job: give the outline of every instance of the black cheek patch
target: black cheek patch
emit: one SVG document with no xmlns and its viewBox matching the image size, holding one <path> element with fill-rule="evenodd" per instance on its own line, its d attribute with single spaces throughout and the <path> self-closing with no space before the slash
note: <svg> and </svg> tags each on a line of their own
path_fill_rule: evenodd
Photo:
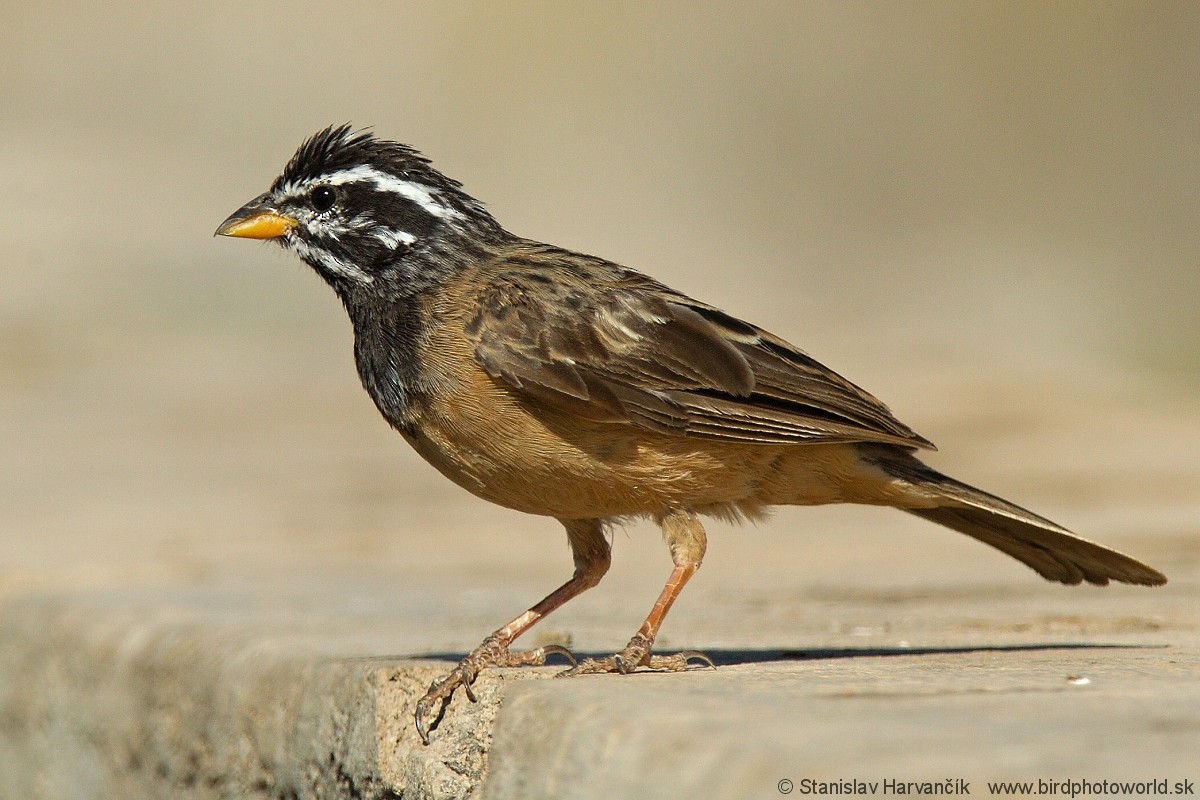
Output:
<svg viewBox="0 0 1200 800">
<path fill-rule="evenodd" d="M 415 237 L 414 244 L 430 235 L 440 223 L 439 218 L 434 216 L 416 202 L 391 192 L 373 192 L 374 216 L 378 225 L 387 230 L 407 233 Z"/>
</svg>

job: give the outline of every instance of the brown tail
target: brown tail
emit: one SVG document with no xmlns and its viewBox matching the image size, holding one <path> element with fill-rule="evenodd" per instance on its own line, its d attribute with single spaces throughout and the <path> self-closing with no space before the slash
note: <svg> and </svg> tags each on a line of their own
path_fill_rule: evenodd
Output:
<svg viewBox="0 0 1200 800">
<path fill-rule="evenodd" d="M 1162 573 L 1126 555 L 1077 536 L 1059 525 L 1002 499 L 937 472 L 902 450 L 891 448 L 885 454 L 880 447 L 870 458 L 892 476 L 911 483 L 924 495 L 933 494 L 945 503 L 934 508 L 907 508 L 903 510 L 965 534 L 994 547 L 1027 565 L 1047 579 L 1073 585 L 1085 581 L 1098 585 L 1107 585 L 1110 580 L 1126 583 L 1152 586 L 1166 583 L 1167 579 Z"/>
</svg>

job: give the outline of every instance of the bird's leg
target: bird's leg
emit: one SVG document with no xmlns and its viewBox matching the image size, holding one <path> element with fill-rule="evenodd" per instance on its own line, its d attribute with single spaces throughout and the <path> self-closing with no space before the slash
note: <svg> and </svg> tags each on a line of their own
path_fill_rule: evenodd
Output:
<svg viewBox="0 0 1200 800">
<path fill-rule="evenodd" d="M 574 656 L 564 647 L 551 645 L 524 652 L 508 652 L 511 643 L 540 620 L 579 594 L 599 583 L 610 566 L 610 548 L 600 520 L 564 520 L 575 566 L 573 577 L 527 611 L 490 635 L 448 674 L 433 681 L 427 692 L 416 705 L 415 717 L 417 731 L 426 745 L 429 741 L 429 733 L 438 726 L 457 688 L 462 687 L 472 702 L 476 700 L 471 688 L 480 671 L 490 666 L 506 667 L 544 664 L 547 655 L 555 653 L 565 656 L 574 664 Z"/>
<path fill-rule="evenodd" d="M 639 667 L 665 671 L 683 671 L 692 659 L 714 666 L 709 658 L 699 651 L 685 651 L 669 656 L 652 655 L 651 651 L 662 622 L 685 585 L 700 567 L 706 548 L 706 534 L 696 514 L 690 510 L 676 509 L 657 517 L 672 556 L 674 568 L 657 600 L 643 624 L 623 650 L 609 657 L 584 660 L 559 675 L 564 676 L 614 672 L 627 674 Z"/>
</svg>

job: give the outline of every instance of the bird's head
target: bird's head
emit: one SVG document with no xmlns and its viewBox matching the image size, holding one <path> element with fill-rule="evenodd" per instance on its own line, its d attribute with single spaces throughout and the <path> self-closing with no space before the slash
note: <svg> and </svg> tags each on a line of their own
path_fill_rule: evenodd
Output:
<svg viewBox="0 0 1200 800">
<path fill-rule="evenodd" d="M 217 228 L 216 235 L 274 240 L 297 254 L 347 299 L 363 293 L 401 295 L 416 291 L 452 266 L 454 246 L 500 234 L 500 227 L 479 203 L 464 192 L 459 183 L 441 174 L 415 149 L 342 126 L 323 129 L 303 143 L 268 190 L 236 211 Z"/>
</svg>

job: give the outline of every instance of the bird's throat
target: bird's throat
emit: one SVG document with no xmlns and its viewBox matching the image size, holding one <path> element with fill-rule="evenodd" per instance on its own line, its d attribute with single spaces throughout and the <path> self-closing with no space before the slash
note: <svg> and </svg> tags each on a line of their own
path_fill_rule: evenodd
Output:
<svg viewBox="0 0 1200 800">
<path fill-rule="evenodd" d="M 428 328 L 422 324 L 420 306 L 414 301 L 391 302 L 386 309 L 376 309 L 370 313 L 347 306 L 354 326 L 356 363 L 361 382 L 379 410 L 392 426 L 402 430 L 411 422 L 411 408 L 414 397 L 425 390 L 420 377 L 424 371 L 419 362 L 421 331 Z"/>
</svg>

